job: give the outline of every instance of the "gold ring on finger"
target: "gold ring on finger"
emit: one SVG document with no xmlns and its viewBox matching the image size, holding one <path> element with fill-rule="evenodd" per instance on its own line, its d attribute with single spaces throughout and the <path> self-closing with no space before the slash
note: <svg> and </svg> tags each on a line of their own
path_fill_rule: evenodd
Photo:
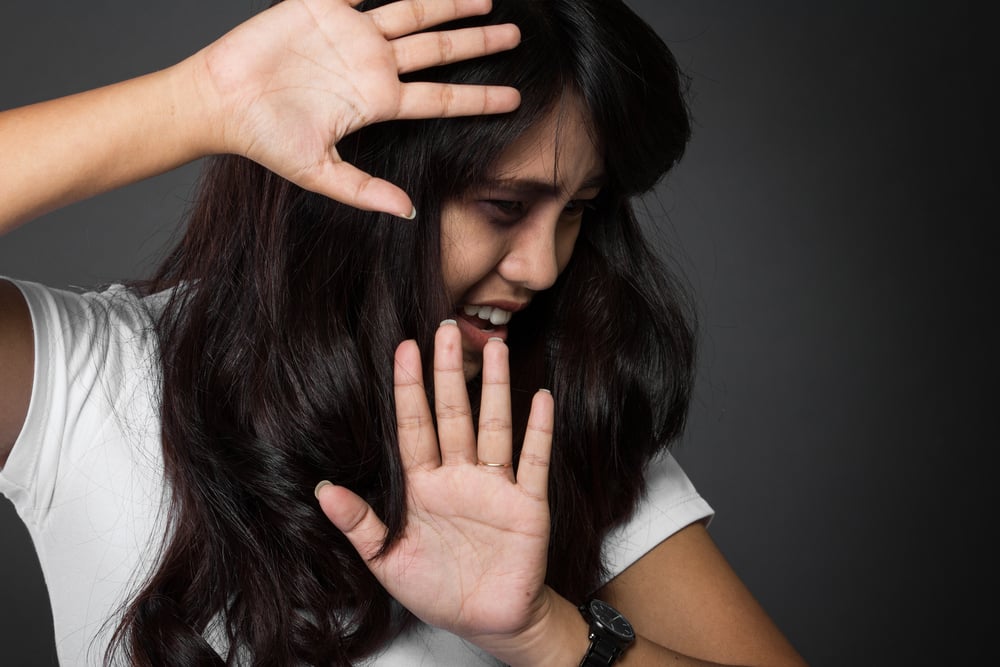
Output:
<svg viewBox="0 0 1000 667">
<path fill-rule="evenodd" d="M 512 462 L 498 463 L 489 462 L 478 460 L 478 465 L 494 468 L 508 468 L 512 467 Z"/>
</svg>

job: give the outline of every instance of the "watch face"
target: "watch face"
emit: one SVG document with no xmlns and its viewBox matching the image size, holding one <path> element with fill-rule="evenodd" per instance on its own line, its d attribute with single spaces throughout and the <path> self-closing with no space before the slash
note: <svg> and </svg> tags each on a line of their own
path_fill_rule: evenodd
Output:
<svg viewBox="0 0 1000 667">
<path fill-rule="evenodd" d="M 594 620 L 596 621 L 611 633 L 623 641 L 632 641 L 634 638 L 634 631 L 630 623 L 615 609 L 609 605 L 599 600 L 591 600 L 589 604 L 589 609 Z"/>
</svg>

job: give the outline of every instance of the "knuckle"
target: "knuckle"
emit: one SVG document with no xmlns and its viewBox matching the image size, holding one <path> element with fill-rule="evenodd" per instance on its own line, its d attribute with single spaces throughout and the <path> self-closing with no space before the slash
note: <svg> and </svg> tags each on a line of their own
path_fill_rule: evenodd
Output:
<svg viewBox="0 0 1000 667">
<path fill-rule="evenodd" d="M 445 86 L 441 89 L 440 96 L 440 102 L 443 115 L 450 115 L 451 111 L 454 107 L 456 102 L 456 93 L 452 86 Z"/>
<path fill-rule="evenodd" d="M 352 531 L 359 529 L 368 516 L 370 509 L 367 505 L 356 509 L 351 517 L 350 517 L 348 525 L 350 526 L 349 530 Z"/>
<path fill-rule="evenodd" d="M 548 468 L 550 465 L 550 461 L 548 457 L 544 457 L 532 452 L 522 452 L 520 459 L 520 465 L 523 469 L 524 466 L 529 466 L 537 468 Z"/>
<path fill-rule="evenodd" d="M 449 62 L 454 58 L 455 50 L 455 45 L 451 37 L 446 33 L 438 33 L 437 37 L 439 54 L 442 61 Z"/>
<path fill-rule="evenodd" d="M 551 437 L 553 433 L 553 429 L 551 425 L 545 424 L 545 425 L 533 423 L 529 423 L 526 430 L 530 433 L 535 433 L 540 434 L 547 437 Z"/>
<path fill-rule="evenodd" d="M 428 419 L 421 415 L 397 415 L 397 430 L 402 431 L 418 431 L 427 425 Z"/>
<path fill-rule="evenodd" d="M 480 420 L 479 427 L 480 433 L 489 433 L 508 432 L 512 430 L 512 425 L 510 420 L 505 418 L 484 418 Z"/>
<path fill-rule="evenodd" d="M 354 195 L 354 201 L 363 201 L 365 193 L 371 184 L 373 179 L 371 177 L 367 177 L 361 179 L 357 184 Z"/>
<path fill-rule="evenodd" d="M 418 30 L 424 28 L 427 15 L 427 8 L 422 0 L 412 0 L 410 4 L 410 8 L 414 22 Z"/>
<path fill-rule="evenodd" d="M 467 406 L 447 404 L 443 404 L 438 407 L 437 416 L 439 422 L 448 420 L 463 419 L 469 419 L 471 416 L 471 410 Z"/>
</svg>

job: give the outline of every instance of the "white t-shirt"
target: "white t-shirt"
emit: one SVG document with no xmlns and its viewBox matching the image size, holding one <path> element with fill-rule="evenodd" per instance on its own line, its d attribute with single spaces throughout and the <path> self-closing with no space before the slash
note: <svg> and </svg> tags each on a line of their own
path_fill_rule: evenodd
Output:
<svg viewBox="0 0 1000 667">
<path fill-rule="evenodd" d="M 162 540 L 168 495 L 163 473 L 158 412 L 160 376 L 152 317 L 163 305 L 162 295 L 140 299 L 121 286 L 82 295 L 15 280 L 28 302 L 35 334 L 34 384 L 26 421 L 4 469 L 0 471 L 0 491 L 11 500 L 33 539 L 49 592 L 61 665 L 99 665 L 118 618 L 117 611 L 138 590 L 156 559 Z M 613 577 L 653 547 L 686 525 L 713 515 L 671 455 L 664 455 L 649 468 L 649 491 L 634 518 L 607 538 L 603 556 Z M 497 665 L 496 660 L 456 636 L 419 623 L 367 663 L 380 666 L 447 665 Z"/>
</svg>

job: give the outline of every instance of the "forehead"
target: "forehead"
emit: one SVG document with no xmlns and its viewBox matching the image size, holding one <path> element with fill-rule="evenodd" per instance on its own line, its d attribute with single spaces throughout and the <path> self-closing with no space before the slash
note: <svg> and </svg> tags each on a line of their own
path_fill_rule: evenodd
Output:
<svg viewBox="0 0 1000 667">
<path fill-rule="evenodd" d="M 494 169 L 493 178 L 497 180 L 528 179 L 548 184 L 561 191 L 572 192 L 603 175 L 603 153 L 594 135 L 588 113 L 575 95 L 565 95 L 550 111 L 503 151 Z"/>
</svg>

